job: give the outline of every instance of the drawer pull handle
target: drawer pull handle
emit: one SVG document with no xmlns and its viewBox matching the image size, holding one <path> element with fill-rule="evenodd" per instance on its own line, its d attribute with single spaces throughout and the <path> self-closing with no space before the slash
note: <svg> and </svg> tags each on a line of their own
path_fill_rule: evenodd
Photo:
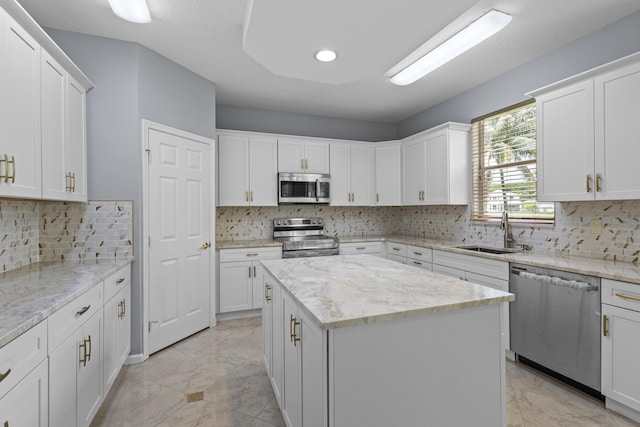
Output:
<svg viewBox="0 0 640 427">
<path fill-rule="evenodd" d="M 395 251 L 400 251 L 400 248 L 393 247 L 392 249 Z"/>
<path fill-rule="evenodd" d="M 124 282 L 125 280 L 124 276 L 123 278 L 118 279 L 116 282 L 117 286 L 118 285 Z"/>
<path fill-rule="evenodd" d="M 5 373 L 1 374 L 0 375 L 0 382 L 1 382 L 11 373 L 11 369 L 8 369 Z"/>
<path fill-rule="evenodd" d="M 603 315 L 603 335 L 605 338 L 608 334 L 607 323 L 608 320 L 607 315 Z"/>
<path fill-rule="evenodd" d="M 621 293 L 616 293 L 615 295 L 619 297 L 636 301 L 640 301 L 640 297 L 638 297 Z"/>
<path fill-rule="evenodd" d="M 88 361 L 90 361 L 92 352 L 92 347 L 91 336 L 89 335 L 87 340 L 84 340 L 86 345 L 88 342 L 88 353 L 86 359 Z"/>
<path fill-rule="evenodd" d="M 258 256 L 258 253 L 247 253 L 246 256 L 249 257 L 253 257 Z"/>
<path fill-rule="evenodd" d="M 82 315 L 88 311 L 90 309 L 91 305 L 87 305 L 89 306 L 85 306 L 80 310 L 76 313 L 76 317 L 77 315 L 78 317 Z"/>
<path fill-rule="evenodd" d="M 356 250 L 364 250 L 367 248 L 365 247 L 357 247 Z"/>
<path fill-rule="evenodd" d="M 417 261 L 413 261 L 413 264 L 418 265 L 422 265 L 422 263 Z"/>
<path fill-rule="evenodd" d="M 413 251 L 414 255 L 418 256 L 422 256 L 423 254 L 419 252 L 414 252 Z"/>
</svg>

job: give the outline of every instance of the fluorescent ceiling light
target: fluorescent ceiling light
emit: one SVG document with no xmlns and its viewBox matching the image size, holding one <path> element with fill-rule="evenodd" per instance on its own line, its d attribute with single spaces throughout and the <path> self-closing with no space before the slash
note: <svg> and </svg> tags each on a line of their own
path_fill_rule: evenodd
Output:
<svg viewBox="0 0 640 427">
<path fill-rule="evenodd" d="M 149 10 L 145 0 L 108 0 L 114 14 L 123 19 L 135 23 L 147 23 L 151 22 L 151 19 Z"/>
<path fill-rule="evenodd" d="M 337 55 L 335 51 L 326 49 L 325 50 L 321 50 L 317 52 L 316 51 L 315 57 L 318 61 L 323 62 L 330 62 L 334 61 L 337 57 Z"/>
<path fill-rule="evenodd" d="M 416 81 L 500 31 L 509 24 L 512 18 L 510 15 L 496 10 L 491 10 L 413 63 L 401 71 L 391 77 L 391 82 L 397 85 L 408 85 Z"/>
</svg>

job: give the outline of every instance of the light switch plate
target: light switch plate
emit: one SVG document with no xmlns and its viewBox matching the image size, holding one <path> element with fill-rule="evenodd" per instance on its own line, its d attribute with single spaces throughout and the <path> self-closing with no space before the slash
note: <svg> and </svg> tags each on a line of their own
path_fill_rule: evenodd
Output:
<svg viewBox="0 0 640 427">
<path fill-rule="evenodd" d="M 598 235 L 602 234 L 602 220 L 600 219 L 592 219 L 590 223 L 590 228 L 591 234 Z"/>
</svg>

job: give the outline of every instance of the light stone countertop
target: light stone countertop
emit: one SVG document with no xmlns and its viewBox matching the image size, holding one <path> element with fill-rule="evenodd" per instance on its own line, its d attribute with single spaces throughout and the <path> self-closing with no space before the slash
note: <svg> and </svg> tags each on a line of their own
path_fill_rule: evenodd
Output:
<svg viewBox="0 0 640 427">
<path fill-rule="evenodd" d="M 297 258 L 261 261 L 263 265 L 270 271 L 290 294 L 310 313 L 320 328 L 330 329 L 365 324 L 398 318 L 402 318 L 515 300 L 513 294 L 504 292 L 377 257 L 360 254 L 323 257 Z"/>
<path fill-rule="evenodd" d="M 533 252 L 523 252 L 512 254 L 493 254 L 473 252 L 455 247 L 464 243 L 429 239 L 417 237 L 398 235 L 383 235 L 381 236 L 361 236 L 357 237 L 349 236 L 339 238 L 339 243 L 355 243 L 372 241 L 391 242 L 450 252 L 535 266 L 595 276 L 610 279 L 640 284 L 640 265 L 633 263 L 594 259 L 581 257 L 545 254 L 537 254 Z M 257 240 L 220 241 L 215 244 L 218 249 L 262 247 L 271 246 L 280 246 L 281 244 L 269 239 Z"/>
<path fill-rule="evenodd" d="M 93 287 L 99 284 L 106 278 L 131 262 L 133 258 L 121 259 L 46 262 L 36 263 L 0 274 L 0 349 L 2 347 Z"/>
</svg>

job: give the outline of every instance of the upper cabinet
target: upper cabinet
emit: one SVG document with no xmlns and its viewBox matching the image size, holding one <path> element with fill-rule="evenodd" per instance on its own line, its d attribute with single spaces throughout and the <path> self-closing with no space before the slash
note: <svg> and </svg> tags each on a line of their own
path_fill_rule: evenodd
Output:
<svg viewBox="0 0 640 427">
<path fill-rule="evenodd" d="M 538 199 L 544 201 L 574 201 L 636 199 L 640 198 L 640 171 L 634 162 L 640 155 L 640 145 L 632 143 L 638 138 L 634 122 L 640 115 L 640 54 L 635 54 L 527 94 L 536 98 L 538 139 Z"/>
<path fill-rule="evenodd" d="M 86 122 L 85 93 L 93 85 L 47 35 L 26 13 L 16 2 L 5 2 L 0 10 L 0 111 L 0 197 L 86 201 Z"/>
<path fill-rule="evenodd" d="M 287 138 L 280 138 L 278 141 L 278 172 L 294 172 L 317 173 L 329 173 L 329 143 L 324 141 L 313 141 L 301 139 Z"/>
<path fill-rule="evenodd" d="M 219 133 L 219 206 L 277 206 L 277 148 L 278 144 L 276 138 L 258 134 L 224 131 Z"/>
<path fill-rule="evenodd" d="M 374 180 L 374 161 L 375 152 L 373 146 L 369 143 L 345 142 L 336 142 L 330 144 L 331 203 L 332 206 L 369 206 L 374 204 L 373 194 Z"/>
<path fill-rule="evenodd" d="M 398 142 L 391 142 L 387 143 L 375 143 L 375 205 L 380 206 L 398 206 L 402 204 L 402 187 L 401 183 L 402 177 L 401 169 L 402 159 L 402 145 Z"/>
<path fill-rule="evenodd" d="M 447 123 L 408 138 L 404 140 L 402 150 L 402 171 L 403 205 L 463 205 L 469 203 L 469 182 L 470 178 L 469 153 L 469 135 L 470 125 L 455 123 Z"/>
</svg>

